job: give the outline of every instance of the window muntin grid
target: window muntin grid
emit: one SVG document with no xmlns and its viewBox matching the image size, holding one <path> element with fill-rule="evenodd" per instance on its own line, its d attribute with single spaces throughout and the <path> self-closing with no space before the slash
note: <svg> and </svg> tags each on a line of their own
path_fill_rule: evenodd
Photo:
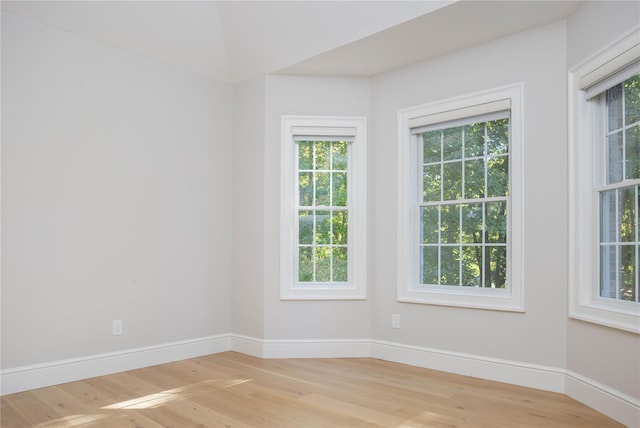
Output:
<svg viewBox="0 0 640 428">
<path fill-rule="evenodd" d="M 297 195 L 297 226 L 298 233 L 296 251 L 298 282 L 307 284 L 318 283 L 345 283 L 349 282 L 348 256 L 349 235 L 348 231 L 349 209 L 348 181 L 349 177 L 349 141 L 302 140 L 296 143 Z"/>
<path fill-rule="evenodd" d="M 418 134 L 421 177 L 419 185 L 419 217 L 420 221 L 419 284 L 493 288 L 507 288 L 509 176 L 509 118 L 472 123 L 466 125 L 429 131 Z"/>
<path fill-rule="evenodd" d="M 638 229 L 640 173 L 640 73 L 607 90 L 604 96 L 606 122 L 604 144 L 605 171 L 604 184 L 599 190 L 600 220 L 600 236 L 599 240 L 600 278 L 599 296 L 604 298 L 636 302 L 640 301 L 639 284 L 640 238 Z"/>
</svg>

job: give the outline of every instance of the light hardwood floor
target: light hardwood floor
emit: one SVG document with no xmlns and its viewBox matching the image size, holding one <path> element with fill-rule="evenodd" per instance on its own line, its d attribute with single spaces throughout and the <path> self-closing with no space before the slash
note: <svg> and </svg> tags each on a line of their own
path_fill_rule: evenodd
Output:
<svg viewBox="0 0 640 428">
<path fill-rule="evenodd" d="M 4 396 L 1 400 L 1 424 L 2 428 L 25 427 L 207 427 L 293 427 L 298 428 L 331 427 L 613 427 L 622 425 L 564 395 L 430 370 L 368 358 L 340 359 L 288 359 L 264 360 L 233 352 L 226 352 L 208 356 Z"/>
</svg>

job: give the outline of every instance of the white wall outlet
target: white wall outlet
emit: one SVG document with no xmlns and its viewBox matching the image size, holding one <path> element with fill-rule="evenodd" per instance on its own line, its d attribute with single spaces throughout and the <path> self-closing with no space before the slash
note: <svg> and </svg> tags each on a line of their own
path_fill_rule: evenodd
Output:
<svg viewBox="0 0 640 428">
<path fill-rule="evenodd" d="M 113 325 L 112 323 L 113 331 L 113 335 L 121 335 L 123 332 L 123 324 L 122 320 L 113 320 Z"/>
<path fill-rule="evenodd" d="M 400 327 L 400 315 L 398 314 L 392 314 L 392 319 L 391 324 L 392 328 L 397 329 L 401 328 Z"/>
</svg>

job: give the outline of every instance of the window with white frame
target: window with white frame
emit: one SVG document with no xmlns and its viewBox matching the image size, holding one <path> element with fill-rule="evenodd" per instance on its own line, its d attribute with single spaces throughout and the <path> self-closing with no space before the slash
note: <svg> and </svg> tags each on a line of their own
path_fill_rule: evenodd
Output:
<svg viewBox="0 0 640 428">
<path fill-rule="evenodd" d="M 639 203 L 640 177 L 640 32 L 636 29 L 571 71 L 570 80 L 572 95 L 570 100 L 571 140 L 571 215 L 574 220 L 570 233 L 570 316 L 612 327 L 640 333 L 639 263 L 640 259 Z"/>
<path fill-rule="evenodd" d="M 282 182 L 281 215 L 281 299 L 366 299 L 366 122 L 365 118 L 309 117 L 285 116 L 282 120 Z"/>
<path fill-rule="evenodd" d="M 522 282 L 522 183 L 521 86 L 518 85 L 399 111 L 398 192 L 398 297 L 401 301 L 514 311 L 524 311 Z"/>
</svg>

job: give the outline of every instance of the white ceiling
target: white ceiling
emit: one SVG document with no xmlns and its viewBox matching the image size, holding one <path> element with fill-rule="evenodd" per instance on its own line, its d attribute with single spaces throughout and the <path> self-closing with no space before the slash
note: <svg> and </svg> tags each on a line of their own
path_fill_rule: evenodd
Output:
<svg viewBox="0 0 640 428">
<path fill-rule="evenodd" d="M 2 1 L 2 10 L 8 12 L 226 82 L 239 82 L 259 75 L 271 73 L 317 74 L 369 76 L 509 34 L 565 18 L 579 6 L 579 1 L 360 1 L 16 1 Z"/>
</svg>

